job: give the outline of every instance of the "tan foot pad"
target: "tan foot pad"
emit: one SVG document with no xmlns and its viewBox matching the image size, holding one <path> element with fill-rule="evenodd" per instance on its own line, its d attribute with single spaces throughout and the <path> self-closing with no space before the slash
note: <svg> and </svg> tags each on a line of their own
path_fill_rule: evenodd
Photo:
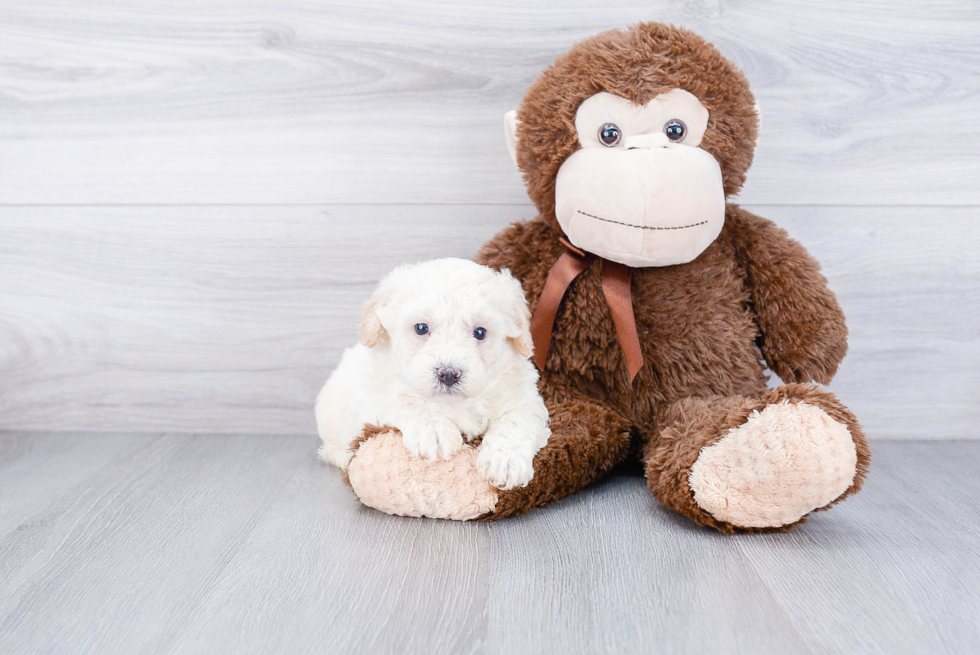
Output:
<svg viewBox="0 0 980 655">
<path fill-rule="evenodd" d="M 400 435 L 390 432 L 385 432 L 362 443 L 348 466 L 348 478 L 355 493 L 363 504 L 389 514 L 458 520 L 471 520 L 494 510 L 498 496 L 497 491 L 476 469 L 477 449 L 466 445 L 447 460 L 428 460 L 412 457 L 404 446 Z"/>
<path fill-rule="evenodd" d="M 809 404 L 784 401 L 752 413 L 744 424 L 732 430 L 714 445 L 704 448 L 692 467 L 689 481 L 698 505 L 717 519 L 737 526 L 758 528 L 783 526 L 794 523 L 813 510 L 827 505 L 839 497 L 850 487 L 856 473 L 856 452 L 853 440 L 846 426 L 834 420 L 822 410 Z"/>
</svg>

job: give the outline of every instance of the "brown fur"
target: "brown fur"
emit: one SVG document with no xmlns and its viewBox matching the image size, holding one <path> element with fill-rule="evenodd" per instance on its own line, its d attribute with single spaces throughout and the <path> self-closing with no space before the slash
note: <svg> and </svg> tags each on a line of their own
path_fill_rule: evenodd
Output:
<svg viewBox="0 0 980 655">
<path fill-rule="evenodd" d="M 575 492 L 608 473 L 614 466 L 624 460 L 630 449 L 631 429 L 629 421 L 612 411 L 588 400 L 581 393 L 554 393 L 548 403 L 553 434 L 548 447 L 542 450 L 534 460 L 535 475 L 527 487 L 511 492 L 501 492 L 494 514 L 489 519 L 523 512 L 532 507 L 546 505 L 560 498 Z"/>
<path fill-rule="evenodd" d="M 551 413 L 553 437 L 535 459 L 535 477 L 527 488 L 503 492 L 491 519 L 523 512 L 579 490 L 631 456 L 643 458 L 651 490 L 663 504 L 701 523 L 729 533 L 742 529 L 713 519 L 695 504 L 687 478 L 701 448 L 719 440 L 729 429 L 743 423 L 751 411 L 782 399 L 812 403 L 849 427 L 859 455 L 858 476 L 840 499 L 859 490 L 871 455 L 856 418 L 829 393 L 804 384 L 766 391 L 766 364 L 786 382 L 830 381 L 846 351 L 846 325 L 841 311 L 815 260 L 796 242 L 770 222 L 729 203 L 724 227 L 718 239 L 693 261 L 684 265 L 633 269 L 632 290 L 635 316 L 645 364 L 632 386 L 602 292 L 597 267 L 592 267 L 572 283 L 558 312 L 540 386 Z M 554 215 L 554 181 L 560 166 L 578 147 L 573 118 L 582 100 L 604 90 L 640 103 L 672 88 L 682 88 L 696 95 L 711 113 L 701 146 L 720 162 L 726 196 L 740 189 L 752 159 L 757 123 L 753 99 L 744 76 L 712 46 L 690 32 L 658 24 L 642 24 L 626 31 L 606 32 L 577 45 L 555 62 L 530 89 L 518 112 L 518 161 L 539 218 L 510 226 L 485 245 L 475 260 L 496 268 L 507 267 L 521 281 L 533 311 L 549 271 L 561 253 L 561 232 Z"/>
</svg>

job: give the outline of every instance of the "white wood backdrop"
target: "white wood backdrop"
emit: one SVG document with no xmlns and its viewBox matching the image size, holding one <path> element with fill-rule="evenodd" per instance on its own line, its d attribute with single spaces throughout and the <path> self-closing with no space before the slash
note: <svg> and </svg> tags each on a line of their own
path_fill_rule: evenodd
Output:
<svg viewBox="0 0 980 655">
<path fill-rule="evenodd" d="M 402 261 L 445 255 L 468 256 L 506 223 L 533 214 L 502 141 L 502 118 L 541 70 L 574 42 L 604 29 L 643 20 L 669 21 L 701 32 L 746 71 L 760 102 L 765 122 L 755 164 L 739 202 L 783 225 L 820 258 L 850 320 L 852 349 L 832 387 L 863 419 L 871 438 L 980 438 L 980 10 L 973 0 L 946 2 L 619 2 L 599 7 L 583 0 L 538 3 L 320 2 L 299 0 L 167 1 L 0 0 L 0 429 L 311 433 L 313 397 L 343 346 L 353 340 L 359 306 L 380 274 Z"/>
</svg>

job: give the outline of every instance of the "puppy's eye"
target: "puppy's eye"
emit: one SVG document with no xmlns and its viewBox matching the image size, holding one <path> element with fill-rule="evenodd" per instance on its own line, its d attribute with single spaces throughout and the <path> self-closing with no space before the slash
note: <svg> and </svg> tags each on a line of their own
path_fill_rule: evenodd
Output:
<svg viewBox="0 0 980 655">
<path fill-rule="evenodd" d="M 682 140 L 686 134 L 687 131 L 685 123 L 679 119 L 670 119 L 664 126 L 663 130 L 670 141 L 677 142 Z"/>
<path fill-rule="evenodd" d="M 480 340 L 484 340 L 487 335 L 487 329 L 479 327 L 474 330 L 473 335 L 475 339 Z"/>
<path fill-rule="evenodd" d="M 423 323 L 419 323 L 414 326 L 415 333 L 421 336 L 426 334 L 429 332 L 429 328 L 427 324 Z"/>
<path fill-rule="evenodd" d="M 621 132 L 617 125 L 610 123 L 606 123 L 599 128 L 598 135 L 599 140 L 604 146 L 613 147 L 620 143 L 622 137 Z"/>
</svg>

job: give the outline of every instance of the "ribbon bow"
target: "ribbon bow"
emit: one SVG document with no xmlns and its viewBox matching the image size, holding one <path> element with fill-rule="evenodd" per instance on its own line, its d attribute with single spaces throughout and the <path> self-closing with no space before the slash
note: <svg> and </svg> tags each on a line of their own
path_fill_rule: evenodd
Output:
<svg viewBox="0 0 980 655">
<path fill-rule="evenodd" d="M 560 241 L 566 250 L 559 258 L 550 270 L 542 293 L 531 319 L 531 332 L 534 345 L 534 360 L 540 371 L 544 369 L 557 310 L 571 283 L 596 260 L 600 260 L 602 268 L 601 275 L 603 292 L 613 320 L 619 342 L 624 353 L 632 382 L 643 365 L 643 359 L 636 327 L 631 298 L 631 269 L 626 265 L 601 258 L 577 248 L 562 237 Z"/>
</svg>

